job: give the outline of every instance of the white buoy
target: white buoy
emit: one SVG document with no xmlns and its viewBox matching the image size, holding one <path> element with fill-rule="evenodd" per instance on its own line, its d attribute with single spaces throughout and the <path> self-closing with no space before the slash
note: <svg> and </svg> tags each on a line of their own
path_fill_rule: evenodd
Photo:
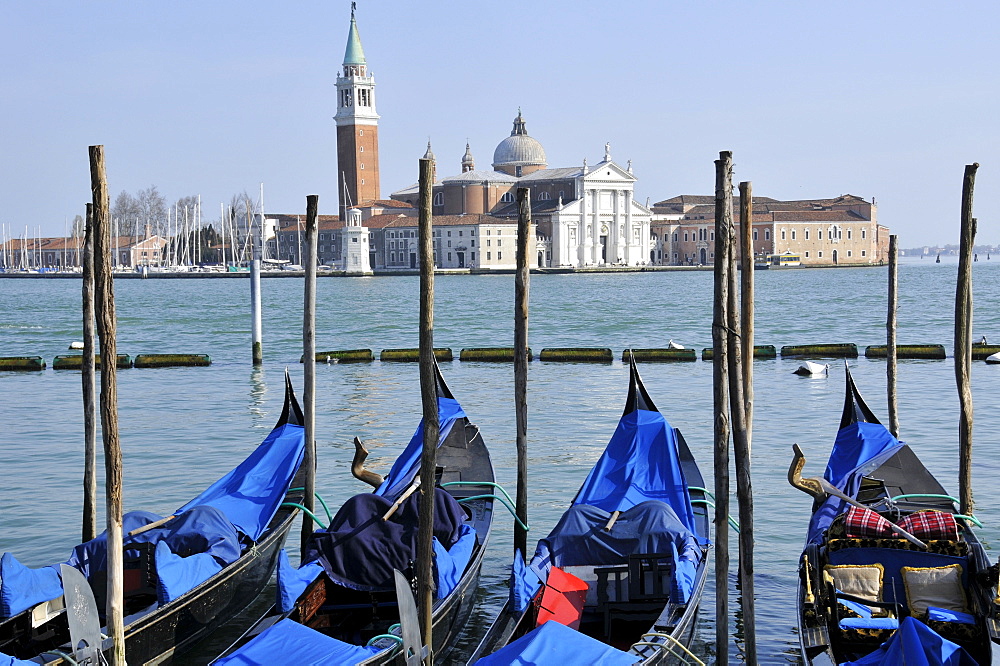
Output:
<svg viewBox="0 0 1000 666">
<path fill-rule="evenodd" d="M 989 356 L 984 361 L 989 364 L 1000 364 L 1000 353 L 996 353 Z"/>
<path fill-rule="evenodd" d="M 72 341 L 67 349 L 72 350 L 82 350 L 84 347 L 84 342 L 80 341 Z"/>
<path fill-rule="evenodd" d="M 671 338 L 667 343 L 667 348 L 672 349 L 685 349 L 685 347 L 684 346 L 674 342 Z"/>
<path fill-rule="evenodd" d="M 797 369 L 793 373 L 801 376 L 828 375 L 829 364 L 822 364 L 806 361 Z"/>
</svg>

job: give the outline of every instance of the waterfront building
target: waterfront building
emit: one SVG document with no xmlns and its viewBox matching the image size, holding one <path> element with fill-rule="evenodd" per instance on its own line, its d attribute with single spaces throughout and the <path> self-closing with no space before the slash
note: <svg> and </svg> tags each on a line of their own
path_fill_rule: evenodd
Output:
<svg viewBox="0 0 1000 666">
<path fill-rule="evenodd" d="M 642 265 L 652 261 L 650 232 L 651 210 L 632 200 L 636 180 L 630 162 L 625 168 L 612 161 L 610 144 L 605 144 L 604 159 L 590 168 L 585 158 L 581 166 L 548 169 L 546 154 L 541 144 L 527 133 L 525 120 L 519 110 L 510 136 L 501 141 L 494 152 L 492 170 L 477 170 L 469 144 L 461 161 L 461 173 L 435 181 L 432 203 L 435 216 L 487 215 L 517 221 L 516 191 L 518 187 L 529 187 L 532 218 L 536 228 L 533 263 L 543 267 L 579 267 L 609 265 Z M 392 199 L 414 205 L 419 189 L 415 184 L 390 194 Z"/>
<path fill-rule="evenodd" d="M 0 268 L 7 270 L 31 270 L 48 269 L 57 270 L 82 266 L 82 259 L 84 238 L 72 237 L 36 238 L 14 238 L 0 245 Z M 131 269 L 141 266 L 161 266 L 167 261 L 164 251 L 169 242 L 166 238 L 154 235 L 141 239 L 131 236 L 121 236 L 111 239 L 111 251 L 114 258 L 116 267 Z"/>
<path fill-rule="evenodd" d="M 267 218 L 275 220 L 276 230 L 273 237 L 266 242 L 266 257 L 280 261 L 287 261 L 292 264 L 302 265 L 305 239 L 305 215 L 267 213 Z M 337 266 L 342 263 L 343 238 L 344 224 L 337 215 L 318 215 L 317 261 L 319 265 Z"/>
<path fill-rule="evenodd" d="M 800 257 L 802 265 L 870 265 L 883 263 L 887 258 L 889 229 L 877 223 L 877 205 L 858 196 L 847 194 L 835 198 L 783 201 L 765 197 L 753 197 L 752 229 L 755 258 L 761 260 L 770 255 L 790 253 Z M 712 265 L 715 257 L 714 196 L 682 195 L 658 202 L 652 206 L 653 220 L 651 225 L 656 265 Z M 735 223 L 739 226 L 739 210 L 734 210 Z"/>
<path fill-rule="evenodd" d="M 517 220 L 481 214 L 433 215 L 433 244 L 435 265 L 439 268 L 511 270 L 516 267 Z M 403 270 L 419 268 L 418 252 L 418 217 L 396 213 L 375 216 L 364 222 L 369 229 L 373 260 L 372 267 L 376 270 Z M 538 267 L 533 255 L 529 259 L 531 267 Z M 532 224 L 531 233 L 536 230 Z"/>
</svg>

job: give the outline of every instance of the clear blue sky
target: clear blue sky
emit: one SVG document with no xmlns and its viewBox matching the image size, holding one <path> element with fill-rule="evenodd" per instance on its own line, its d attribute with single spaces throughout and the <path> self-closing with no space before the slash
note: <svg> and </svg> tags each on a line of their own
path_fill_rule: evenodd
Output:
<svg viewBox="0 0 1000 666">
<path fill-rule="evenodd" d="M 489 167 L 495 146 L 507 135 L 520 105 L 530 134 L 542 142 L 552 167 L 600 161 L 607 141 L 617 162 L 633 161 L 640 203 L 684 193 L 711 194 L 718 151 L 733 150 L 736 180 L 752 180 L 755 194 L 781 198 L 817 198 L 849 193 L 878 200 L 880 221 L 900 235 L 901 246 L 957 242 L 963 165 L 980 161 L 975 207 L 982 243 L 999 243 L 1000 91 L 996 2 L 615 2 L 563 1 L 487 3 L 360 0 L 357 19 L 366 56 L 377 81 L 382 196 L 416 181 L 417 161 L 431 138 L 440 175 L 457 174 L 467 138 L 480 167 Z M 265 205 L 269 212 L 302 212 L 307 194 L 319 194 L 321 213 L 336 212 L 335 77 L 345 51 L 350 2 L 199 2 L 8 0 L 0 4 L 0 119 L 0 222 L 57 236 L 89 198 L 88 144 L 105 144 L 111 194 L 157 185 L 168 200 L 201 193 L 207 221 L 218 217 L 219 203 L 265 183 Z"/>
</svg>

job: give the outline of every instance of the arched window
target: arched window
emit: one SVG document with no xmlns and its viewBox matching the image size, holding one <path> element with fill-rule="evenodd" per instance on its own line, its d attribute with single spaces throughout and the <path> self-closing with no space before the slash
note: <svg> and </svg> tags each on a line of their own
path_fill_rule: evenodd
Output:
<svg viewBox="0 0 1000 666">
<path fill-rule="evenodd" d="M 509 191 L 502 195 L 500 201 L 504 203 L 510 203 L 514 201 L 514 194 Z"/>
<path fill-rule="evenodd" d="M 435 206 L 443 206 L 444 202 L 443 192 L 439 192 L 434 195 L 433 204 Z"/>
<path fill-rule="evenodd" d="M 863 240 L 866 239 L 866 229 L 862 228 L 864 229 L 861 229 L 861 237 Z"/>
<path fill-rule="evenodd" d="M 550 196 L 548 192 L 541 192 L 538 196 L 538 200 L 543 201 L 550 200 Z"/>
</svg>

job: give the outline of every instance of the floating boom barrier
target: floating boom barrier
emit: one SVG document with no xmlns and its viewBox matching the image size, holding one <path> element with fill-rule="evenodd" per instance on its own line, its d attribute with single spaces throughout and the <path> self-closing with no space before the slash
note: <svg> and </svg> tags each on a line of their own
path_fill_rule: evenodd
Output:
<svg viewBox="0 0 1000 666">
<path fill-rule="evenodd" d="M 401 348 L 399 349 L 383 349 L 380 354 L 379 360 L 383 362 L 419 362 L 419 349 L 415 348 Z M 438 362 L 449 362 L 454 360 L 453 352 L 451 348 L 435 348 L 434 353 Z"/>
<path fill-rule="evenodd" d="M 623 350 L 621 359 L 624 364 L 628 361 L 630 350 L 636 362 L 692 362 L 697 360 L 696 349 L 658 348 L 646 348 L 644 349 L 627 349 Z"/>
<path fill-rule="evenodd" d="M 754 347 L 754 353 L 753 355 L 755 359 L 774 359 L 778 356 L 774 345 L 758 345 Z M 702 361 L 711 361 L 714 357 L 714 348 L 711 347 L 702 349 Z"/>
<path fill-rule="evenodd" d="M 0 371 L 40 371 L 46 369 L 46 364 L 44 360 L 41 356 L 18 356 L 14 357 L 0 357 Z"/>
<path fill-rule="evenodd" d="M 859 354 L 857 345 L 853 343 L 839 343 L 835 344 L 801 345 L 781 346 L 781 354 L 782 358 L 789 357 L 842 358 L 857 358 Z"/>
<path fill-rule="evenodd" d="M 55 370 L 78 370 L 82 369 L 83 359 L 83 355 L 77 354 L 75 355 L 58 355 L 53 359 L 52 368 Z M 131 356 L 124 354 L 118 354 L 116 365 L 117 369 L 125 369 L 132 368 L 133 364 Z M 101 367 L 101 358 L 100 354 L 95 354 L 95 369 L 99 370 Z"/>
<path fill-rule="evenodd" d="M 474 348 L 465 348 L 460 351 L 460 361 L 465 362 L 513 362 L 515 359 L 515 351 L 514 347 L 478 347 Z M 526 354 L 528 362 L 533 360 L 532 350 L 528 348 Z"/>
<path fill-rule="evenodd" d="M 938 344 L 926 344 L 922 345 L 896 345 L 896 355 L 898 359 L 934 359 L 938 360 L 945 359 L 946 355 L 945 346 Z M 887 345 L 872 345 L 865 348 L 865 358 L 887 358 Z"/>
<path fill-rule="evenodd" d="M 355 349 L 351 350 L 343 350 L 323 351 L 315 353 L 315 363 L 356 363 L 373 362 L 374 356 L 372 349 Z M 304 355 L 300 357 L 300 363 L 304 362 Z"/>
<path fill-rule="evenodd" d="M 539 356 L 539 361 L 556 362 L 612 363 L 614 357 L 611 348 L 604 348 L 589 347 L 585 348 L 554 348 L 542 349 Z"/>
<path fill-rule="evenodd" d="M 211 365 L 211 359 L 209 355 L 203 354 L 138 354 L 135 359 L 134 368 L 141 368 L 184 367 L 206 367 Z"/>
<path fill-rule="evenodd" d="M 1000 352 L 1000 345 L 994 345 L 977 343 L 973 343 L 971 347 L 972 349 L 972 356 L 973 360 L 983 360 L 992 355 Z"/>
</svg>

